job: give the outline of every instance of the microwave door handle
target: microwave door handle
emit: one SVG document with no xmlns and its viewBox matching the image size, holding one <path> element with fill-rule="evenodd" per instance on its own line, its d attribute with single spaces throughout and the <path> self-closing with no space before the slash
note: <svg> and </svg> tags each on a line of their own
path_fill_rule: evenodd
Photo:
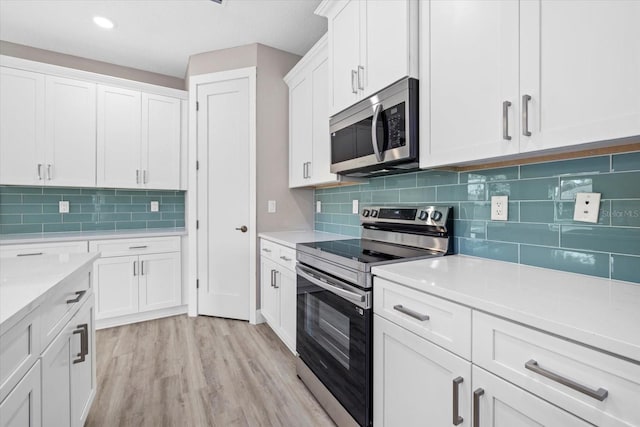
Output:
<svg viewBox="0 0 640 427">
<path fill-rule="evenodd" d="M 313 276 L 308 273 L 302 268 L 300 266 L 296 266 L 296 273 L 312 283 L 333 293 L 342 297 L 350 301 L 358 303 L 362 303 L 366 301 L 366 296 L 351 292 L 330 284 L 322 281 Z"/>
<path fill-rule="evenodd" d="M 373 149 L 378 163 L 383 162 L 383 157 L 378 145 L 377 136 L 377 124 L 380 113 L 382 109 L 382 104 L 379 104 L 375 107 L 373 116 L 371 133 L 372 139 L 371 137 Z"/>
</svg>

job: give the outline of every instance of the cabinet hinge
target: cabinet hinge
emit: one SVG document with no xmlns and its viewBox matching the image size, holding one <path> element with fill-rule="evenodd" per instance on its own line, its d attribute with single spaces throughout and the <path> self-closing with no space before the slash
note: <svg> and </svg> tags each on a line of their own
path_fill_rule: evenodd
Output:
<svg viewBox="0 0 640 427">
<path fill-rule="evenodd" d="M 199 289 L 199 279 L 197 279 L 196 282 L 196 288 Z"/>
<path fill-rule="evenodd" d="M 199 161 L 196 161 L 196 170 L 199 170 Z"/>
<path fill-rule="evenodd" d="M 199 229 L 199 220 L 196 220 L 196 229 Z"/>
<path fill-rule="evenodd" d="M 199 111 L 199 103 L 200 102 L 196 101 L 196 111 Z"/>
</svg>

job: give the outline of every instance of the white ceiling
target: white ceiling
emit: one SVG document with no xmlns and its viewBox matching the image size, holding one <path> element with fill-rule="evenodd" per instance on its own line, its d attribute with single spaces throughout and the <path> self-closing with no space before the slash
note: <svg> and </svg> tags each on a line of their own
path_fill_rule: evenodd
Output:
<svg viewBox="0 0 640 427">
<path fill-rule="evenodd" d="M 0 39 L 11 42 L 178 77 L 184 77 L 189 55 L 257 42 L 300 55 L 304 54 L 326 31 L 326 20 L 312 13 L 321 0 L 223 0 L 223 6 L 207 0 L 0 0 Z M 102 30 L 91 21 L 94 15 L 104 16 L 114 21 L 117 27 L 112 30 Z"/>
</svg>

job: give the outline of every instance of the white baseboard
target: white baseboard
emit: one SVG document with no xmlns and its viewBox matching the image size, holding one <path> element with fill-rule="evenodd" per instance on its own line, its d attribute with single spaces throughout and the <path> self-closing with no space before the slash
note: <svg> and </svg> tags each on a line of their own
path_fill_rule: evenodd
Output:
<svg viewBox="0 0 640 427">
<path fill-rule="evenodd" d="M 101 329 L 125 325 L 145 321 L 178 315 L 187 313 L 187 305 L 178 306 L 169 308 L 134 314 L 104 319 L 96 319 L 96 330 Z"/>
<path fill-rule="evenodd" d="M 260 309 L 256 310 L 256 324 L 260 324 L 266 322 L 266 320 L 262 314 Z"/>
</svg>

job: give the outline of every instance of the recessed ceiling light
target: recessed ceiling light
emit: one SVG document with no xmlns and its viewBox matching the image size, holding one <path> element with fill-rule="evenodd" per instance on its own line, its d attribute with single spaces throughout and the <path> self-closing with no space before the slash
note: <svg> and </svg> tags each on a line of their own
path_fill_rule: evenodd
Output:
<svg viewBox="0 0 640 427">
<path fill-rule="evenodd" d="M 93 19 L 94 23 L 98 26 L 105 29 L 113 29 L 115 25 L 114 24 L 110 19 L 103 17 L 99 16 L 95 16 Z"/>
</svg>

